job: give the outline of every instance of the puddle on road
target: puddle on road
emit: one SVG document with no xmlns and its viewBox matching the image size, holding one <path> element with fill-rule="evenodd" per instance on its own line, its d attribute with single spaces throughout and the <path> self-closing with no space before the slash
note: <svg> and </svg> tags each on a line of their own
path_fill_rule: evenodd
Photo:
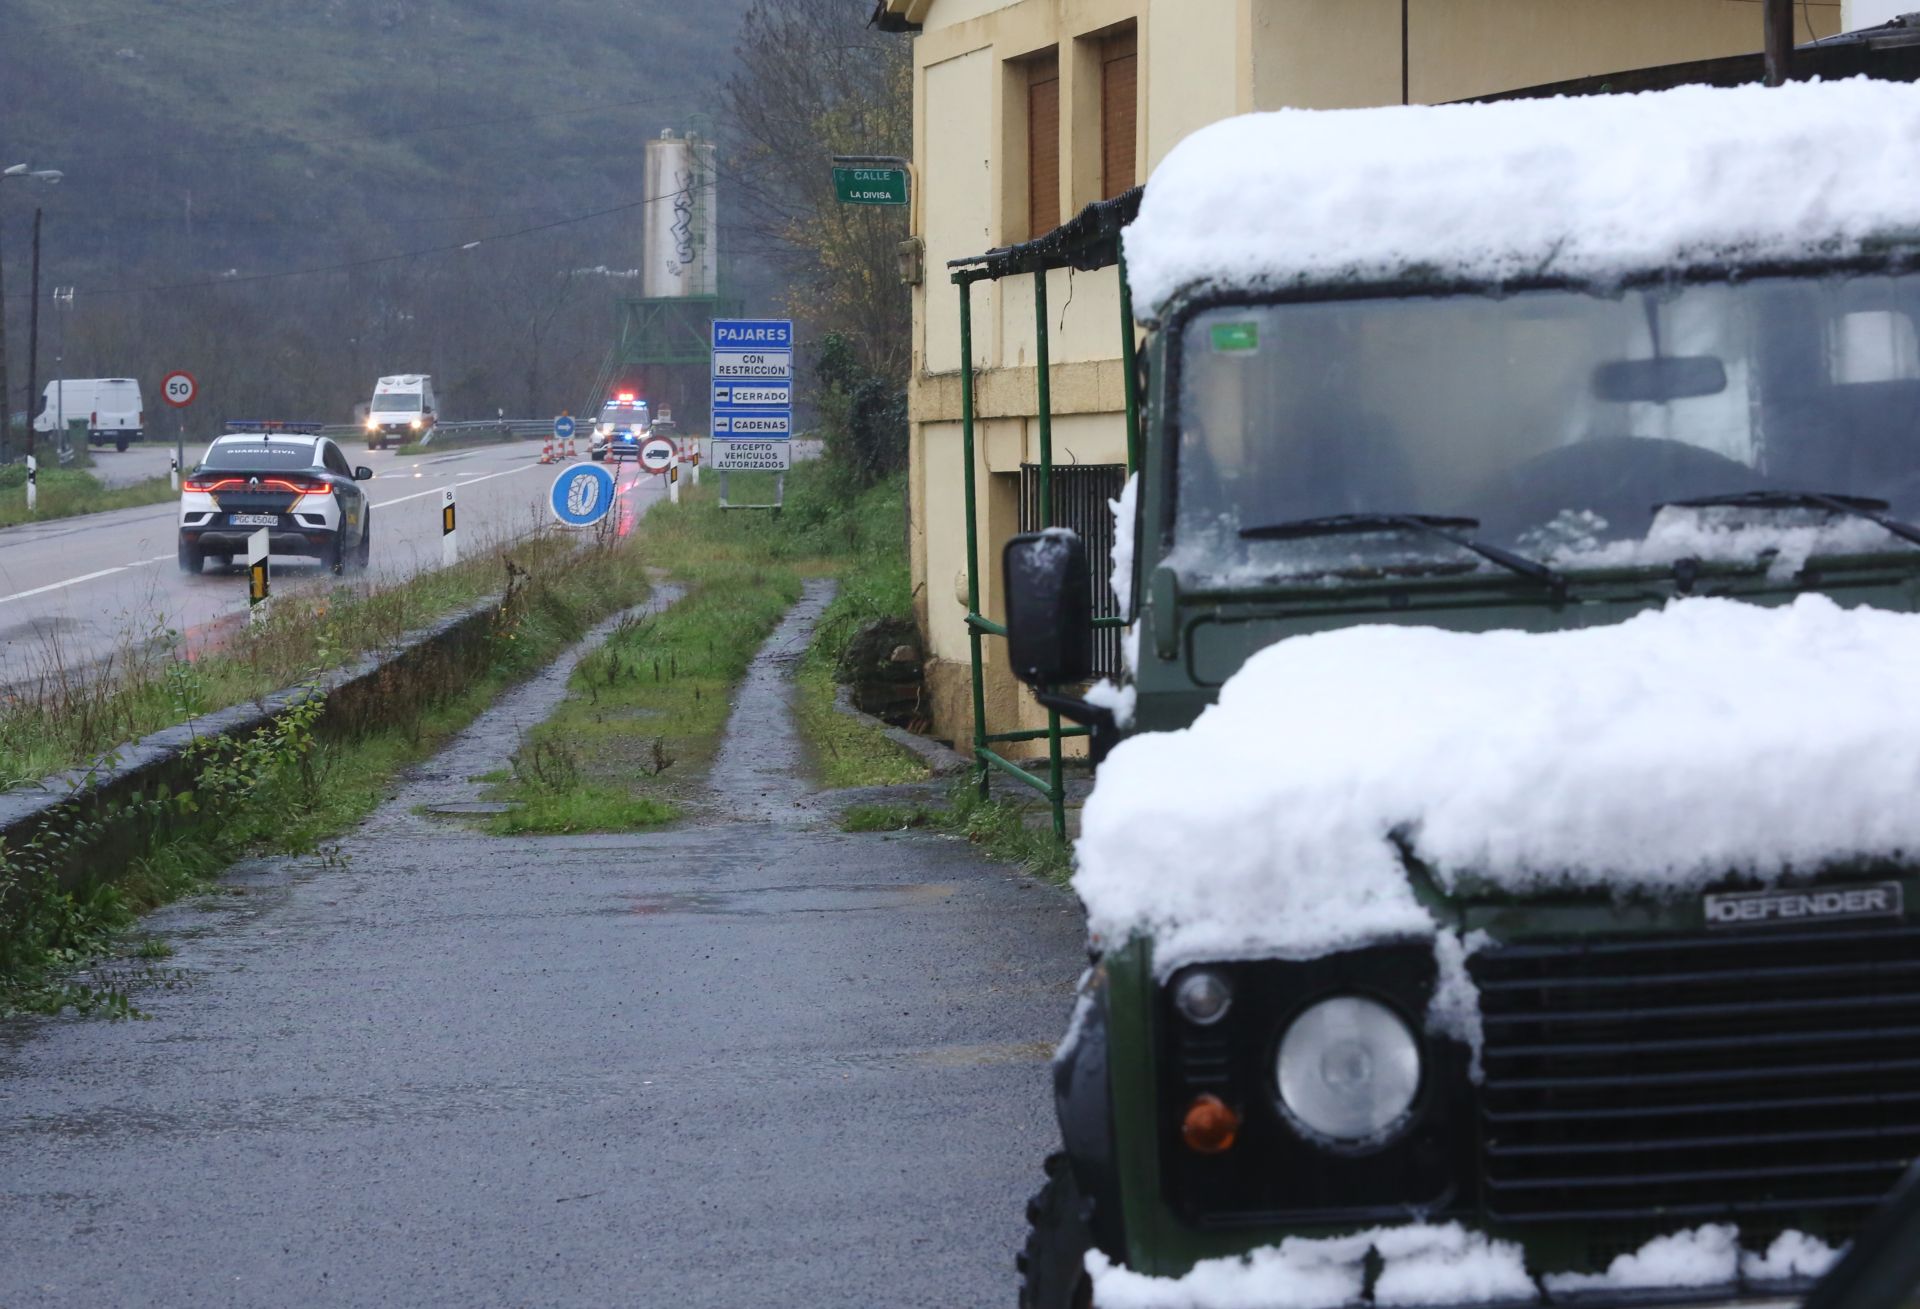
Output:
<svg viewBox="0 0 1920 1309">
<path fill-rule="evenodd" d="M 760 916 L 796 913 L 836 913 L 908 908 L 947 901 L 960 889 L 955 883 L 855 885 L 783 886 L 724 892 L 683 892 L 628 897 L 624 908 L 613 912 L 643 916 L 691 915 Z"/>
</svg>

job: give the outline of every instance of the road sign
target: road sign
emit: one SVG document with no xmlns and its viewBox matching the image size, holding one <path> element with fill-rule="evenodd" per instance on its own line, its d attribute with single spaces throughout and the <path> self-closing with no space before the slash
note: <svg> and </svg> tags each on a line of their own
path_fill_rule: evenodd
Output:
<svg viewBox="0 0 1920 1309">
<path fill-rule="evenodd" d="M 791 436 L 791 410 L 742 410 L 724 411 L 716 409 L 713 420 L 713 431 L 715 436 L 748 437 L 763 440 L 785 440 Z"/>
<path fill-rule="evenodd" d="M 581 527 L 590 526 L 606 516 L 613 504 L 616 486 L 615 474 L 600 464 L 577 464 L 563 470 L 555 479 L 550 494 L 550 506 L 556 518 L 566 526 Z"/>
<path fill-rule="evenodd" d="M 792 433 L 794 335 L 791 320 L 714 320 L 712 327 L 712 433 L 717 436 L 748 436 L 761 440 L 787 440 Z"/>
<path fill-rule="evenodd" d="M 904 166 L 886 165 L 875 167 L 846 167 L 837 165 L 832 169 L 835 193 L 840 203 L 869 205 L 902 206 L 908 204 L 908 171 Z"/>
<path fill-rule="evenodd" d="M 666 438 L 655 436 L 647 439 L 641 446 L 639 453 L 639 460 L 643 468 L 649 472 L 658 473 L 667 471 L 674 463 L 676 451 L 674 443 Z"/>
<path fill-rule="evenodd" d="M 184 371 L 175 371 L 168 374 L 163 380 L 162 389 L 163 398 L 170 406 L 181 408 L 190 404 L 196 396 L 197 384 L 192 375 Z"/>
<path fill-rule="evenodd" d="M 718 471 L 771 471 L 782 472 L 790 469 L 790 443 L 785 440 L 714 440 L 711 445 L 709 466 Z"/>
<path fill-rule="evenodd" d="M 576 429 L 575 420 L 569 416 L 564 414 L 555 418 L 553 424 L 553 433 L 557 440 L 567 440 L 573 437 Z"/>
</svg>

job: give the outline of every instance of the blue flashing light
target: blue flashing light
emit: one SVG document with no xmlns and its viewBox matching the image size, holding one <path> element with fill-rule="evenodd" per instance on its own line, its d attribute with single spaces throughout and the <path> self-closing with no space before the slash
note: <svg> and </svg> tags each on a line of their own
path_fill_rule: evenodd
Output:
<svg viewBox="0 0 1920 1309">
<path fill-rule="evenodd" d="M 278 432 L 296 435 L 318 435 L 326 425 L 320 422 L 300 422 L 277 420 L 228 420 L 225 425 L 228 433 L 245 434 L 267 434 Z"/>
</svg>

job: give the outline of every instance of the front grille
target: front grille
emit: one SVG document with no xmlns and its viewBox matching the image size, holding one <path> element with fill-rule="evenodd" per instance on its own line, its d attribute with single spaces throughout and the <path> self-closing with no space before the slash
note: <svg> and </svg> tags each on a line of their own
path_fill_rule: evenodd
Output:
<svg viewBox="0 0 1920 1309">
<path fill-rule="evenodd" d="M 1480 991 L 1485 1037 L 1480 1105 L 1483 1203 L 1488 1218 L 1509 1224 L 1595 1222 L 1747 1220 L 1753 1230 L 1788 1227 L 1840 1233 L 1884 1195 L 1920 1149 L 1920 927 L 1887 926 L 1521 945 L 1484 950 L 1469 965 Z"/>
</svg>

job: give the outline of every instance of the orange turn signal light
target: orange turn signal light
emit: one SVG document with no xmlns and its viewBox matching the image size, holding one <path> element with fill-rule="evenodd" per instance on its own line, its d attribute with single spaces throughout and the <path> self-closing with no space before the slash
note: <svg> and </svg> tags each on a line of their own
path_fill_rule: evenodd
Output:
<svg viewBox="0 0 1920 1309">
<path fill-rule="evenodd" d="M 1220 1154 L 1230 1149 L 1234 1144 L 1241 1121 L 1239 1115 L 1220 1098 L 1211 1094 L 1201 1094 L 1195 1098 L 1187 1108 L 1182 1125 L 1182 1137 L 1189 1149 L 1201 1154 Z"/>
</svg>

